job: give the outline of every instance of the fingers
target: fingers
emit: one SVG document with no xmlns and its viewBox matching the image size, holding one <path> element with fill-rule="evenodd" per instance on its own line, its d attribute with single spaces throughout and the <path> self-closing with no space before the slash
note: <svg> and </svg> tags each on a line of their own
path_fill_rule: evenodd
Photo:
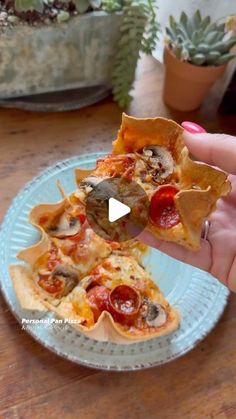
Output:
<svg viewBox="0 0 236 419">
<path fill-rule="evenodd" d="M 184 131 L 184 139 L 185 143 L 189 150 L 197 160 L 202 161 L 211 165 L 216 166 L 225 171 L 232 174 L 236 174 L 236 137 L 228 135 L 222 134 L 212 134 L 204 133 L 194 134 Z"/>
<path fill-rule="evenodd" d="M 210 243 L 206 240 L 201 240 L 201 249 L 196 252 L 188 250 L 181 246 L 174 243 L 163 241 L 156 238 L 149 232 L 144 230 L 139 236 L 138 238 L 145 243 L 150 246 L 155 248 L 168 255 L 182 262 L 187 263 L 193 266 L 206 271 L 209 272 L 211 267 L 212 260 L 211 259 L 211 248 Z"/>
</svg>

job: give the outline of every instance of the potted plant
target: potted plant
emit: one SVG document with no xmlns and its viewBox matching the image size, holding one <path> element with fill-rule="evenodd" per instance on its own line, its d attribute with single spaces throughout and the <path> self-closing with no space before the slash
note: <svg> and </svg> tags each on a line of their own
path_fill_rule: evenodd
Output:
<svg viewBox="0 0 236 419">
<path fill-rule="evenodd" d="M 137 62 L 140 52 L 151 53 L 155 46 L 158 30 L 156 19 L 155 0 L 46 0 L 0 0 L 0 98 L 10 98 L 39 93 L 56 91 L 74 88 L 96 86 L 105 86 L 113 88 L 114 97 L 121 106 L 127 106 L 131 99 L 129 92 L 132 87 Z"/>
<path fill-rule="evenodd" d="M 230 51 L 236 43 L 236 37 L 225 30 L 225 23 L 212 23 L 210 16 L 202 17 L 198 9 L 190 20 L 185 13 L 182 13 L 178 22 L 170 15 L 170 24 L 166 31 L 167 38 L 164 53 L 165 74 L 164 91 L 164 100 L 166 104 L 178 110 L 187 111 L 193 110 L 199 107 L 208 91 L 215 81 L 222 76 L 226 68 L 228 62 L 236 56 Z"/>
</svg>

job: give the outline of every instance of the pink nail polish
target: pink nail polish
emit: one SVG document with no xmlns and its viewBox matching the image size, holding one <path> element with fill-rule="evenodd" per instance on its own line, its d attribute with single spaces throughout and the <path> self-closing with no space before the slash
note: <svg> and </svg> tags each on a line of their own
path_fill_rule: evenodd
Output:
<svg viewBox="0 0 236 419">
<path fill-rule="evenodd" d="M 191 133 L 196 134 L 205 133 L 206 131 L 203 127 L 193 122 L 189 121 L 185 121 L 181 123 L 181 126 L 187 131 Z"/>
</svg>

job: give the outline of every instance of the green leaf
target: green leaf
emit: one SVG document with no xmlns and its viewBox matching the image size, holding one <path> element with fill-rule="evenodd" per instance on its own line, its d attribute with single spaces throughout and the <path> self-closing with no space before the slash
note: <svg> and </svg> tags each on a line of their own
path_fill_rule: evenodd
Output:
<svg viewBox="0 0 236 419">
<path fill-rule="evenodd" d="M 226 35 L 226 33 L 224 32 L 218 32 L 218 35 L 216 41 L 220 41 L 223 40 Z"/>
<path fill-rule="evenodd" d="M 194 28 L 197 29 L 199 29 L 201 25 L 201 20 L 202 22 L 200 10 L 198 9 L 193 16 L 192 20 Z"/>
<path fill-rule="evenodd" d="M 44 8 L 43 0 L 15 0 L 15 9 L 20 12 L 24 12 L 36 10 L 37 11 L 40 13 L 42 13 Z"/>
<path fill-rule="evenodd" d="M 136 67 L 141 50 L 150 54 L 155 47 L 159 28 L 156 18 L 156 9 L 155 0 L 123 0 L 123 16 L 120 28 L 121 37 L 118 44 L 118 49 L 113 63 L 112 76 L 113 95 L 118 104 L 123 107 L 128 106 L 132 98 L 129 91 L 132 90 Z"/>
<path fill-rule="evenodd" d="M 192 35 L 191 39 L 193 44 L 196 46 L 198 45 L 200 36 L 198 35 L 200 35 L 198 30 L 195 30 Z"/>
<path fill-rule="evenodd" d="M 181 26 L 178 22 L 176 25 L 176 33 L 177 35 L 181 35 L 183 40 L 187 38 L 188 39 L 189 37 L 187 32 L 183 26 Z"/>
<path fill-rule="evenodd" d="M 86 12 L 89 8 L 90 5 L 89 0 L 73 0 L 74 3 L 76 7 L 76 9 L 78 12 L 78 13 L 82 14 Z"/>
<path fill-rule="evenodd" d="M 17 16 L 13 15 L 9 15 L 7 19 L 8 21 L 9 22 L 14 25 L 15 23 L 16 25 L 19 21 L 19 18 Z"/>
<path fill-rule="evenodd" d="M 103 0 L 102 3 L 102 9 L 108 13 L 115 13 L 113 12 L 121 11 L 124 5 L 124 4 L 123 0 Z"/>
<path fill-rule="evenodd" d="M 67 22 L 70 18 L 70 14 L 67 12 L 62 10 L 58 13 L 57 17 L 57 21 L 60 23 Z"/>
<path fill-rule="evenodd" d="M 216 30 L 217 30 L 217 26 L 216 23 L 211 23 L 213 24 L 209 24 L 203 32 L 203 36 L 208 36 L 206 35 L 213 31 Z"/>
<path fill-rule="evenodd" d="M 166 33 L 170 39 L 170 40 L 175 41 L 176 38 L 174 32 L 170 29 L 172 28 L 167 27 L 166 29 Z"/>
<path fill-rule="evenodd" d="M 209 33 L 205 36 L 205 43 L 208 44 L 212 44 L 217 41 L 218 41 L 218 37 L 219 33 L 217 31 L 213 31 Z"/>
<path fill-rule="evenodd" d="M 217 25 L 217 30 L 221 32 L 225 32 L 225 23 L 224 23 Z"/>
<path fill-rule="evenodd" d="M 201 30 L 204 31 L 210 24 L 211 20 L 210 16 L 206 16 L 203 20 L 202 18 L 201 26 Z"/>
<path fill-rule="evenodd" d="M 217 51 L 210 51 L 206 56 L 207 65 L 208 64 L 214 64 L 217 60 L 217 59 L 221 57 L 221 54 Z"/>
<path fill-rule="evenodd" d="M 180 21 L 184 28 L 187 29 L 188 19 L 187 14 L 184 12 L 182 12 L 180 17 Z"/>
<path fill-rule="evenodd" d="M 171 14 L 169 17 L 169 24 L 173 31 L 175 32 L 176 26 L 176 22 L 173 16 Z"/>
<path fill-rule="evenodd" d="M 174 51 L 176 56 L 178 59 L 182 59 L 182 45 L 177 45 Z"/>
<path fill-rule="evenodd" d="M 236 37 L 232 37 L 226 41 L 223 40 L 216 43 L 212 45 L 211 46 L 210 50 L 216 50 L 220 52 L 221 53 L 225 53 L 229 52 L 231 48 L 235 45 L 236 45 Z"/>
<path fill-rule="evenodd" d="M 218 58 L 215 63 L 217 65 L 221 65 L 231 60 L 236 58 L 236 55 L 232 53 L 228 53 L 226 54 L 220 55 L 222 56 Z"/>
<path fill-rule="evenodd" d="M 209 46 L 207 44 L 201 43 L 197 46 L 197 51 L 201 53 L 205 53 L 204 54 L 208 53 L 209 49 Z"/>
<path fill-rule="evenodd" d="M 196 65 L 200 65 L 199 66 L 204 64 L 206 60 L 206 56 L 204 54 L 198 53 L 200 54 L 196 54 L 191 58 L 191 62 Z"/>
</svg>

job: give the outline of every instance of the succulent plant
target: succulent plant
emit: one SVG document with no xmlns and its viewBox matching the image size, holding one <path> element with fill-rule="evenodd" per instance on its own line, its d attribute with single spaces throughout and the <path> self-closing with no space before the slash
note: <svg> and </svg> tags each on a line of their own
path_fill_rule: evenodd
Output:
<svg viewBox="0 0 236 419">
<path fill-rule="evenodd" d="M 166 27 L 167 43 L 177 58 L 183 61 L 187 61 L 195 65 L 201 66 L 204 65 L 221 65 L 236 57 L 234 56 L 236 55 L 230 52 L 231 48 L 236 44 L 236 36 L 229 35 L 225 30 L 225 23 L 212 22 L 210 16 L 202 17 L 200 11 L 197 10 L 192 18 L 188 18 L 185 12 L 182 12 L 178 22 L 171 15 L 169 19 L 169 27 Z"/>
</svg>

